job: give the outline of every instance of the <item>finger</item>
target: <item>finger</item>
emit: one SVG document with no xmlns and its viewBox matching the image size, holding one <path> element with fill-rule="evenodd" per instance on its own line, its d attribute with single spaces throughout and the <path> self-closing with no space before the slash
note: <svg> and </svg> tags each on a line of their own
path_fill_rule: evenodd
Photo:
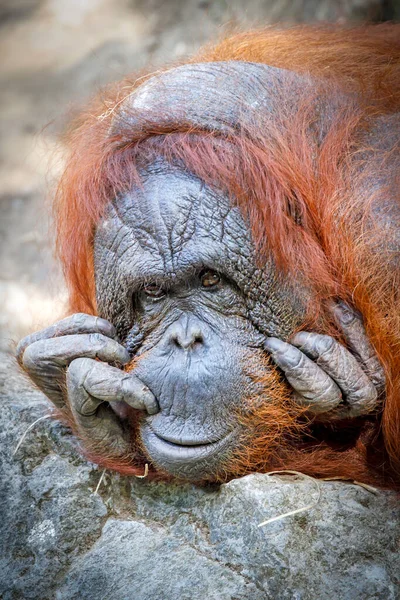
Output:
<svg viewBox="0 0 400 600">
<path fill-rule="evenodd" d="M 88 406 L 85 407 L 85 411 L 89 411 L 88 414 L 95 411 L 98 405 L 98 401 L 103 402 L 125 402 L 134 409 L 145 410 L 150 414 L 154 414 L 158 412 L 158 404 L 154 396 L 147 386 L 140 381 L 137 377 L 105 363 L 99 362 L 89 358 L 77 358 L 70 364 L 69 369 L 76 371 L 76 376 L 82 380 L 84 388 L 93 399 L 93 410 Z"/>
<path fill-rule="evenodd" d="M 22 358 L 22 366 L 42 391 L 60 408 L 64 405 L 63 399 L 62 386 L 64 382 L 64 368 L 78 357 L 97 358 L 102 361 L 117 363 L 123 365 L 130 361 L 130 356 L 127 350 L 116 341 L 101 334 L 93 333 L 92 334 L 66 335 L 62 337 L 38 340 L 26 348 Z"/>
<path fill-rule="evenodd" d="M 74 335 L 67 335 L 63 337 L 46 339 L 40 340 L 30 345 L 25 351 L 23 358 L 23 366 L 29 368 L 34 368 L 42 362 L 49 362 L 61 367 L 68 365 L 71 361 L 78 357 L 97 358 L 103 361 L 110 362 L 116 362 L 120 364 L 125 364 L 130 361 L 130 356 L 127 350 L 120 344 L 114 340 L 98 333 L 90 333 L 92 334 Z"/>
<path fill-rule="evenodd" d="M 336 383 L 342 391 L 345 399 L 349 406 L 349 416 L 356 416 L 368 413 L 375 408 L 378 395 L 375 387 L 361 367 L 356 358 L 343 346 L 332 337 L 315 333 L 300 332 L 291 339 L 292 344 L 297 347 L 320 366 Z"/>
<path fill-rule="evenodd" d="M 339 302 L 333 306 L 332 310 L 336 322 L 343 333 L 349 348 L 356 357 L 358 357 L 370 379 L 380 392 L 383 390 L 385 385 L 385 374 L 373 347 L 366 334 L 361 315 L 343 302 Z"/>
<path fill-rule="evenodd" d="M 268 338 L 265 343 L 265 349 L 271 353 L 272 358 L 277 366 L 284 372 L 286 378 L 297 394 L 297 401 L 306 406 L 315 414 L 321 414 L 332 410 L 338 406 L 342 401 L 342 394 L 339 388 L 326 372 L 294 346 L 283 341 L 277 338 Z"/>
<path fill-rule="evenodd" d="M 20 341 L 17 347 L 16 353 L 18 362 L 22 364 L 22 357 L 25 350 L 28 346 L 40 340 L 70 335 L 79 334 L 98 333 L 110 338 L 115 338 L 116 331 L 113 325 L 104 319 L 96 316 L 89 315 L 82 313 L 76 313 L 56 323 L 45 329 L 27 336 Z"/>
<path fill-rule="evenodd" d="M 77 359 L 71 363 L 66 375 L 68 401 L 73 418 L 76 432 L 85 442 L 86 446 L 93 451 L 104 453 L 110 458 L 124 455 L 129 449 L 129 432 L 108 404 L 99 398 L 92 397 L 86 388 L 85 382 L 91 372 L 93 360 L 87 359 Z M 82 363 L 82 361 L 89 361 L 89 363 Z"/>
</svg>

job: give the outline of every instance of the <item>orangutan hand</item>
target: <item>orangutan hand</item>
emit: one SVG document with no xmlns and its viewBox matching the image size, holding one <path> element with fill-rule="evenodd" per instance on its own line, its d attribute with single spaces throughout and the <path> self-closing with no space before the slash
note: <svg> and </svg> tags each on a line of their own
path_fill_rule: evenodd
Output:
<svg viewBox="0 0 400 600">
<path fill-rule="evenodd" d="M 379 395 L 383 392 L 385 385 L 385 376 L 374 350 L 366 335 L 361 316 L 342 302 L 333 306 L 333 314 L 347 344 L 348 349 L 329 336 L 304 331 L 296 333 L 289 344 L 277 338 L 268 338 L 265 344 L 265 349 L 270 352 L 275 363 L 284 373 L 287 380 L 293 388 L 296 402 L 308 407 L 309 411 L 322 420 L 351 418 L 370 413 L 376 408 Z"/>
<path fill-rule="evenodd" d="M 107 321 L 98 317 L 78 313 L 56 323 L 48 328 L 24 338 L 17 347 L 17 360 L 33 381 L 59 409 L 69 407 L 75 422 L 77 432 L 83 437 L 102 444 L 107 443 L 111 454 L 120 455 L 127 449 L 128 435 L 116 413 L 108 403 L 125 403 L 134 408 L 153 414 L 158 411 L 157 401 L 148 388 L 135 376 L 107 363 L 122 366 L 130 361 L 130 356 L 127 350 L 117 341 L 114 327 Z"/>
</svg>

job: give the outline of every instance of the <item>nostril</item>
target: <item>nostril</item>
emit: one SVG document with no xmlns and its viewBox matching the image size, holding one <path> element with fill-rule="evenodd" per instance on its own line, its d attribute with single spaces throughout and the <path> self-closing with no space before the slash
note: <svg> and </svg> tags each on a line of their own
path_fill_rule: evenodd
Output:
<svg viewBox="0 0 400 600">
<path fill-rule="evenodd" d="M 202 345 L 204 342 L 203 336 L 201 334 L 197 334 L 196 336 L 195 334 L 193 341 L 192 346 L 195 347 Z"/>
<path fill-rule="evenodd" d="M 191 335 L 189 340 L 188 338 L 188 342 L 186 346 L 188 348 L 194 349 L 199 347 L 200 346 L 204 343 L 203 335 L 199 332 L 193 332 L 192 337 Z"/>
<path fill-rule="evenodd" d="M 202 333 L 197 333 L 192 335 L 187 336 L 181 335 L 176 335 L 172 336 L 171 341 L 174 346 L 181 349 L 194 349 L 200 347 L 204 343 L 204 339 Z"/>
<path fill-rule="evenodd" d="M 180 319 L 169 327 L 167 331 L 167 343 L 174 348 L 178 348 L 182 350 L 190 350 L 199 349 L 205 342 L 205 338 L 201 324 L 195 319 L 191 319 L 186 317 Z"/>
</svg>

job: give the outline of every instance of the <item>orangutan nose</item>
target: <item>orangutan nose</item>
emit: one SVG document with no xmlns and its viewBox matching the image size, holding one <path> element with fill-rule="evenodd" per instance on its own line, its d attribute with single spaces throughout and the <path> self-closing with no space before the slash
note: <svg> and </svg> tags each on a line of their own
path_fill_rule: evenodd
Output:
<svg viewBox="0 0 400 600">
<path fill-rule="evenodd" d="M 196 319 L 186 317 L 185 319 L 180 319 L 169 328 L 169 343 L 174 346 L 185 351 L 189 350 L 193 350 L 204 344 L 204 338 L 200 324 Z"/>
</svg>

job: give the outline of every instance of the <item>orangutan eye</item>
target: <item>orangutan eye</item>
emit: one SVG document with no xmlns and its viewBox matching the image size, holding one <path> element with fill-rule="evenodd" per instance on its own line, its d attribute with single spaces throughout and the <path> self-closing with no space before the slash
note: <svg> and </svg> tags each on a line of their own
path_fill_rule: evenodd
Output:
<svg viewBox="0 0 400 600">
<path fill-rule="evenodd" d="M 210 270 L 205 270 L 200 273 L 200 279 L 202 286 L 208 288 L 213 287 L 219 284 L 220 282 L 220 275 L 214 271 Z"/>
<path fill-rule="evenodd" d="M 144 293 L 149 297 L 153 299 L 160 299 L 164 298 L 166 294 L 164 289 L 160 286 L 154 283 L 155 284 L 149 284 L 145 286 L 144 287 Z"/>
</svg>

